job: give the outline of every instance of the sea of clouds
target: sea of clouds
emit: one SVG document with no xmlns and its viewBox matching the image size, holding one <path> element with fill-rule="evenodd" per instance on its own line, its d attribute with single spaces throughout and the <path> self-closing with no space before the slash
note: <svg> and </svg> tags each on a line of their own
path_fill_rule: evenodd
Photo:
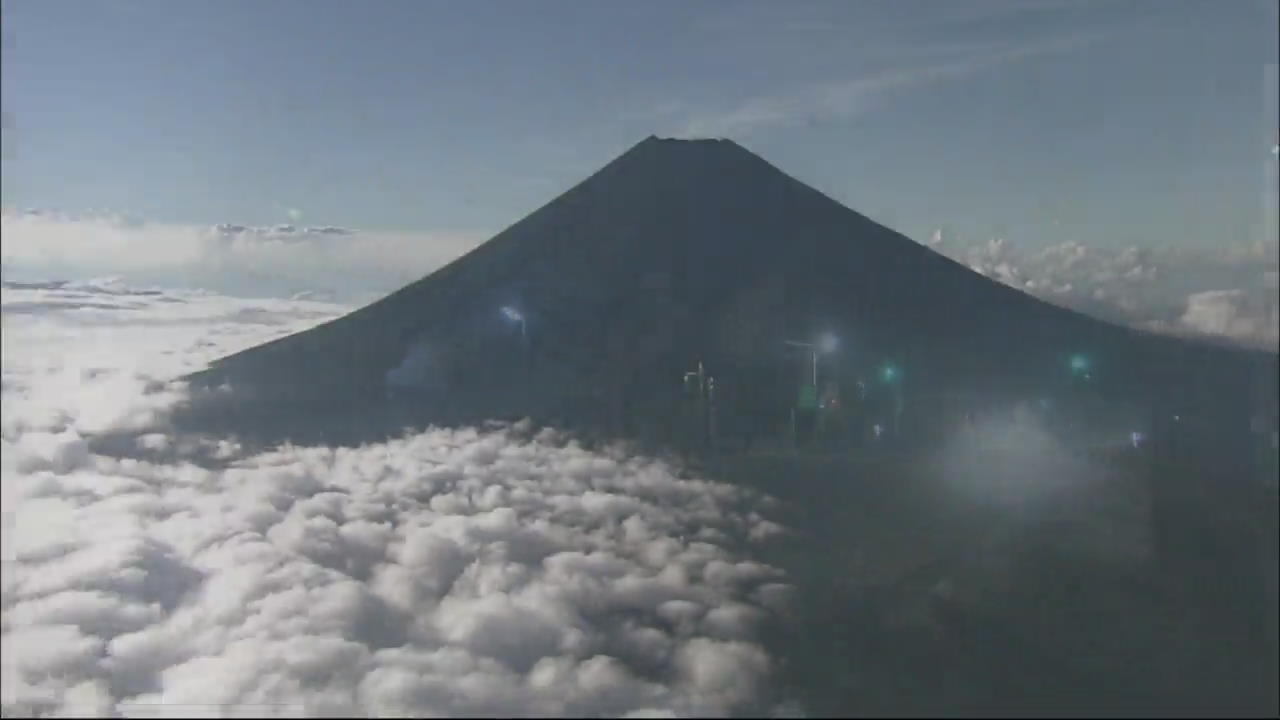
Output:
<svg viewBox="0 0 1280 720">
<path fill-rule="evenodd" d="M 44 280 L 51 278 L 80 278 L 107 275 L 118 276 L 133 285 L 200 288 L 236 296 L 291 296 L 299 294 L 359 305 L 420 278 L 477 245 L 482 239 L 466 233 L 415 233 L 367 232 L 332 226 L 311 227 L 288 224 L 261 227 L 230 224 L 207 226 L 157 223 L 106 213 L 74 214 L 29 210 L 0 213 L 0 228 L 5 240 L 0 252 L 7 281 Z"/>
<path fill-rule="evenodd" d="M 768 682 L 779 661 L 760 640 L 763 629 L 788 614 L 793 589 L 784 573 L 753 558 L 786 531 L 769 520 L 774 503 L 747 490 L 687 477 L 668 463 L 615 448 L 590 451 L 559 431 L 522 424 L 426 430 L 362 448 L 284 447 L 252 455 L 223 440 L 212 453 L 189 454 L 189 441 L 169 430 L 166 417 L 185 397 L 175 378 L 226 354 L 335 318 L 350 306 L 305 299 L 243 299 L 210 292 L 140 288 L 112 279 L 86 282 L 6 282 L 3 291 L 3 411 L 0 470 L 4 524 L 0 625 L 3 715 L 151 716 L 458 715 L 693 716 L 767 711 L 777 706 Z M 97 440 L 111 436 L 117 452 L 105 452 Z"/>
<path fill-rule="evenodd" d="M 801 710 L 771 689 L 782 661 L 761 638 L 794 610 L 792 577 L 759 561 L 767 544 L 784 535 L 771 500 L 746 490 L 688 477 L 679 467 L 617 447 L 590 451 L 562 432 L 520 424 L 426 430 L 357 449 L 287 446 L 254 455 L 225 440 L 183 437 L 169 428 L 169 413 L 186 399 L 179 377 L 223 356 L 322 323 L 434 269 L 469 248 L 475 240 L 370 234 L 335 228 L 156 225 L 107 217 L 74 218 L 50 213 L 4 213 L 3 374 L 0 461 L 3 519 L 0 607 L 0 685 L 4 715 L 658 715 L 717 715 Z M 1273 349 L 1278 345 L 1275 246 L 1209 251 L 1108 250 L 1072 244 L 1025 250 L 1003 241 L 964 243 L 936 234 L 928 244 L 979 272 L 1058 304 L 1152 330 L 1211 336 Z M 1027 475 L 1025 459 L 1013 454 L 1010 477 Z M 118 276 L 86 281 L 48 281 L 104 272 Z"/>
</svg>

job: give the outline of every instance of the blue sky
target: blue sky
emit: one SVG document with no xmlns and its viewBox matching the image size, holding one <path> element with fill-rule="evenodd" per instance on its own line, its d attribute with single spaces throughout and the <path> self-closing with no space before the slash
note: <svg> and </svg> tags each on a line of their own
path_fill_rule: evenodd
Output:
<svg viewBox="0 0 1280 720">
<path fill-rule="evenodd" d="M 533 210 L 649 134 L 728 136 L 858 211 L 922 240 L 940 226 L 949 235 L 978 239 L 998 234 L 1027 245 L 1075 240 L 1098 245 L 1214 246 L 1260 239 L 1277 121 L 1266 68 L 1278 59 L 1275 0 L 1108 2 L 1061 0 L 767 2 L 354 2 L 350 0 L 180 2 L 13 0 L 3 4 L 4 207 L 114 211 L 165 223 L 302 223 L 399 232 L 492 234 Z"/>
</svg>

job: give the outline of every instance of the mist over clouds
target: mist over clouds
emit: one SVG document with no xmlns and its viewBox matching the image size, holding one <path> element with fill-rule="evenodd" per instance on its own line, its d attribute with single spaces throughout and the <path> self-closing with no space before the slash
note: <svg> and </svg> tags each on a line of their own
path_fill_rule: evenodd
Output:
<svg viewBox="0 0 1280 720">
<path fill-rule="evenodd" d="M 5 715 L 200 713 L 416 715 L 715 715 L 766 710 L 775 661 L 760 644 L 760 628 L 786 610 L 791 590 L 786 575 L 751 558 L 782 529 L 768 520 L 772 502 L 749 491 L 684 477 L 676 468 L 618 447 L 589 452 L 565 434 L 524 424 L 426 430 L 362 448 L 286 447 L 251 456 L 225 440 L 184 438 L 169 432 L 165 417 L 185 394 L 171 379 L 224 354 L 336 317 L 346 306 L 295 300 L 242 300 L 209 293 L 134 288 L 117 281 L 5 286 L 4 409 L 0 478 L 5 512 L 2 617 Z M 119 458 L 95 451 L 97 439 L 125 437 L 136 451 Z M 213 464 L 190 460 L 196 442 L 215 444 Z"/>
<path fill-rule="evenodd" d="M 364 232 L 340 227 L 282 225 L 263 227 L 222 224 L 209 227 L 152 223 L 112 215 L 70 216 L 61 213 L 7 211 L 0 219 L 4 240 L 2 256 L 6 280 L 40 280 L 119 275 L 132 284 L 196 287 L 234 295 L 288 296 L 301 292 L 314 292 L 346 302 L 369 300 L 425 275 L 474 247 L 482 238 L 462 233 L 449 234 Z"/>
</svg>

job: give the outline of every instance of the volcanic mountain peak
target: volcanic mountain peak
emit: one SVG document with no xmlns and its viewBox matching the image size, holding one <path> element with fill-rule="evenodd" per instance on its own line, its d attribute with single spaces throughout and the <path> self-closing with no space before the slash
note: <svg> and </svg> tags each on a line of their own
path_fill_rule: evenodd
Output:
<svg viewBox="0 0 1280 720">
<path fill-rule="evenodd" d="M 726 144 L 736 147 L 741 148 L 741 146 L 729 139 L 723 138 L 690 138 L 662 137 L 655 135 L 650 135 L 640 144 L 652 142 L 679 144 Z"/>
<path fill-rule="evenodd" d="M 732 140 L 727 138 L 694 138 L 662 137 L 655 135 L 651 135 L 633 147 L 643 147 L 649 145 L 673 149 L 688 148 L 694 146 L 733 148 L 751 154 L 745 148 Z"/>
<path fill-rule="evenodd" d="M 635 171 L 641 162 L 656 163 L 649 167 L 649 171 L 661 170 L 671 174 L 672 178 L 686 172 L 705 172 L 711 169 L 710 162 L 722 170 L 733 168 L 740 170 L 751 168 L 761 169 L 766 168 L 779 175 L 783 173 L 749 150 L 730 139 L 718 138 L 665 138 L 651 135 L 626 151 L 602 169 L 602 173 L 612 168 L 624 168 L 629 171 Z"/>
<path fill-rule="evenodd" d="M 1152 339 L 1042 302 L 972 271 L 837 203 L 728 139 L 678 140 L 650 136 L 571 189 L 456 261 L 368 306 L 326 325 L 225 358 L 195 378 L 199 385 L 231 385 L 242 404 L 236 424 L 264 418 L 267 408 L 313 419 L 344 413 L 387 397 L 413 397 L 413 423 L 523 416 L 632 430 L 639 424 L 667 424 L 681 401 L 677 378 L 701 359 L 738 407 L 724 414 L 774 424 L 794 389 L 794 359 L 783 342 L 834 332 L 847 340 L 850 377 L 887 358 L 908 369 L 915 391 L 963 386 L 1033 387 L 1059 377 L 1062 359 L 1083 347 L 1110 359 L 1100 389 L 1143 393 L 1152 375 L 1186 353 L 1186 345 Z M 1225 354 L 1194 364 L 1221 370 L 1231 364 Z"/>
</svg>

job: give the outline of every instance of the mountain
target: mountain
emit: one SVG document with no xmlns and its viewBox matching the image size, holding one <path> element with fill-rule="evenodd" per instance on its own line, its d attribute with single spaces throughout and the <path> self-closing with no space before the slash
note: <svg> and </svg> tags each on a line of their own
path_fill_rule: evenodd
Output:
<svg viewBox="0 0 1280 720">
<path fill-rule="evenodd" d="M 227 357 L 192 377 L 193 405 L 177 421 L 182 428 L 234 433 L 250 445 L 280 441 L 360 443 L 412 426 L 530 417 L 591 435 L 627 437 L 660 446 L 680 445 L 694 435 L 683 376 L 700 365 L 715 378 L 717 438 L 724 447 L 785 434 L 800 386 L 813 376 L 837 381 L 862 429 L 895 413 L 890 436 L 920 453 L 726 454 L 720 472 L 730 482 L 759 485 L 794 509 L 797 542 L 787 574 L 798 579 L 805 623 L 787 629 L 796 676 L 820 714 L 845 714 L 882 690 L 885 711 L 925 707 L 933 678 L 960 677 L 958 697 L 990 695 L 990 707 L 1191 707 L 1189 698 L 1210 698 L 1203 707 L 1274 706 L 1276 520 L 1274 447 L 1276 355 L 1146 334 L 1050 305 L 971 270 L 841 205 L 730 141 L 648 139 L 557 198 L 450 265 L 372 304 L 322 326 Z M 1149 446 L 1084 470 L 1007 418 L 1026 406 L 1044 407 L 1068 434 L 1128 438 L 1135 428 L 1151 434 Z M 879 613 L 924 602 L 915 587 L 950 587 L 953 580 L 976 588 L 974 606 L 940 601 L 946 629 L 899 633 Z M 1079 484 L 1088 501 L 1059 512 L 1011 510 L 1009 503 L 1056 472 Z M 1080 569 L 1053 546 L 1010 529 L 1003 547 L 990 543 L 1003 529 L 1026 526 L 1045 538 L 1072 534 L 1068 516 L 1110 556 Z M 1153 571 L 1112 569 L 1134 527 L 1155 546 Z M 904 553 L 909 570 L 873 593 L 854 581 L 864 549 L 878 567 L 892 569 Z M 961 557 L 1029 558 L 1006 572 L 991 593 Z M 815 360 L 786 341 L 812 342 L 831 333 L 839 347 Z M 947 434 L 971 417 L 999 415 L 972 433 Z M 1131 503 L 1120 475 L 1148 489 Z"/>
<path fill-rule="evenodd" d="M 821 358 L 823 376 L 853 384 L 890 362 L 902 371 L 912 411 L 923 419 L 958 391 L 982 405 L 1061 393 L 1071 380 L 1070 357 L 1089 358 L 1093 395 L 1133 416 L 1199 415 L 1223 437 L 1248 424 L 1260 377 L 1273 379 L 1274 356 L 1141 333 L 1053 306 L 985 277 L 852 211 L 728 140 L 674 140 L 649 137 L 571 189 L 451 264 L 353 313 L 319 327 L 224 358 L 192 378 L 199 410 L 185 421 L 272 438 L 343 440 L 414 425 L 528 417 L 609 434 L 669 441 L 682 399 L 681 377 L 700 361 L 716 379 L 724 434 L 771 433 L 786 424 L 799 375 L 808 364 L 785 340 L 809 341 L 827 332 L 839 337 L 840 351 Z"/>
</svg>

